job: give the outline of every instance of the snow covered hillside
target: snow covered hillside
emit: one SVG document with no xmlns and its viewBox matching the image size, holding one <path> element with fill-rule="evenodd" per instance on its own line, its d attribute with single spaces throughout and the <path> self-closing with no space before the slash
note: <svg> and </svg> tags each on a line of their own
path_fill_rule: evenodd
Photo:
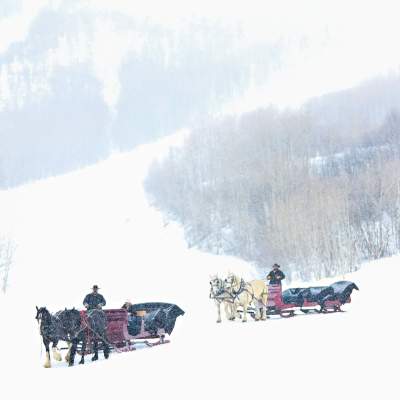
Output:
<svg viewBox="0 0 400 400">
<path fill-rule="evenodd" d="M 247 279 L 257 276 L 252 267 L 244 262 L 233 258 L 211 255 L 187 248 L 179 226 L 166 223 L 160 213 L 148 205 L 142 184 L 150 162 L 165 150 L 171 142 L 171 138 L 154 144 L 142 146 L 130 153 L 114 155 L 108 160 L 80 171 L 30 184 L 0 194 L 0 226 L 17 244 L 7 295 L 0 294 L 0 314 L 2 318 L 0 331 L 1 355 L 0 396 L 5 399 L 28 398 L 52 399 L 91 398 L 99 399 L 146 398 L 198 399 L 281 398 L 312 399 L 363 398 L 399 399 L 399 391 L 394 379 L 398 375 L 396 363 L 399 355 L 396 303 L 396 287 L 400 273 L 398 257 L 370 263 L 354 274 L 344 277 L 356 282 L 361 291 L 353 293 L 353 302 L 343 308 L 348 312 L 328 315 L 303 315 L 290 319 L 271 318 L 265 322 L 229 323 L 216 324 L 215 307 L 208 297 L 209 273 L 234 271 Z M 74 306 L 80 309 L 83 298 L 93 284 L 98 284 L 110 307 L 120 307 L 123 302 L 165 301 L 178 304 L 187 314 L 179 317 L 169 345 L 122 354 L 112 354 L 110 359 L 71 368 L 53 361 L 53 369 L 43 369 L 44 355 L 35 318 L 35 305 L 46 306 L 52 311 Z"/>
</svg>

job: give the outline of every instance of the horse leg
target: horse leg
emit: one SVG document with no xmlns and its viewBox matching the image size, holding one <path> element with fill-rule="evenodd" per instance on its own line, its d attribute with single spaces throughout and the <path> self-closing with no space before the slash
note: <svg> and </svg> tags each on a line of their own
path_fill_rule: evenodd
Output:
<svg viewBox="0 0 400 400">
<path fill-rule="evenodd" d="M 241 318 L 241 317 L 237 310 L 237 306 L 234 302 L 230 302 L 229 305 L 229 307 L 231 315 L 231 320 L 235 320 L 237 318 Z"/>
<path fill-rule="evenodd" d="M 234 320 L 233 315 L 230 308 L 230 304 L 228 302 L 224 301 L 223 304 L 224 302 L 224 308 L 227 321 L 228 320 Z"/>
<path fill-rule="evenodd" d="M 65 361 L 68 362 L 69 362 L 70 358 L 72 344 L 69 341 L 68 344 L 68 351 L 65 357 Z"/>
<path fill-rule="evenodd" d="M 68 356 L 68 364 L 69 366 L 73 366 L 74 364 L 75 356 L 77 348 L 78 340 L 73 338 L 72 343 L 73 344 L 69 344 L 69 350 L 67 354 L 66 359 L 66 361 Z"/>
<path fill-rule="evenodd" d="M 87 340 L 85 336 L 82 341 L 82 352 L 81 359 L 79 363 L 80 364 L 84 364 L 85 360 L 84 360 L 86 348 L 87 342 Z"/>
<path fill-rule="evenodd" d="M 242 319 L 242 317 L 241 313 L 238 312 L 238 304 L 235 302 L 234 301 L 231 305 L 232 313 L 235 318 Z"/>
<path fill-rule="evenodd" d="M 96 339 L 94 339 L 93 342 L 93 346 L 94 356 L 92 357 L 92 361 L 97 361 L 98 359 L 98 343 Z"/>
<path fill-rule="evenodd" d="M 261 310 L 261 320 L 265 321 L 267 318 L 266 307 L 266 303 L 265 305 L 264 301 L 260 304 L 262 305 Z"/>
<path fill-rule="evenodd" d="M 233 301 L 234 302 L 230 303 L 230 307 L 232 316 L 232 320 L 236 320 L 234 319 L 238 318 L 240 319 L 241 317 L 238 311 L 237 310 L 237 304 Z"/>
<path fill-rule="evenodd" d="M 103 346 L 103 350 L 104 358 L 107 359 L 109 358 L 110 350 L 107 342 L 103 338 L 102 342 Z"/>
<path fill-rule="evenodd" d="M 62 357 L 57 348 L 58 341 L 54 341 L 52 347 L 53 358 L 57 361 L 62 361 Z"/>
<path fill-rule="evenodd" d="M 46 362 L 45 360 L 44 368 L 51 368 L 50 351 L 49 347 L 50 341 L 46 339 L 43 339 L 43 342 L 45 346 L 46 350 Z"/>
<path fill-rule="evenodd" d="M 259 321 L 261 317 L 260 314 L 260 304 L 258 300 L 256 299 L 254 299 L 255 311 L 255 321 Z"/>
<path fill-rule="evenodd" d="M 261 309 L 261 320 L 265 321 L 267 318 L 266 312 L 266 308 L 264 305 Z"/>
<path fill-rule="evenodd" d="M 247 322 L 247 312 L 248 304 L 245 300 L 242 305 L 243 305 L 243 317 L 242 322 Z"/>
<path fill-rule="evenodd" d="M 220 323 L 221 323 L 221 312 L 220 308 L 221 304 L 219 301 L 215 301 L 217 307 L 218 317 L 217 321 L 215 322 Z"/>
<path fill-rule="evenodd" d="M 262 297 L 262 315 L 261 319 L 264 320 L 268 319 L 267 318 L 267 311 L 268 297 L 268 293 L 264 293 Z"/>
</svg>

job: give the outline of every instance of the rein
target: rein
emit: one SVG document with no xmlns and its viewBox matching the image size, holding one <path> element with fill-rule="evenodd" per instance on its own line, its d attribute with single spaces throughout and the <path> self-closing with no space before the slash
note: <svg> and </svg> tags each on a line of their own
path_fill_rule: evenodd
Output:
<svg viewBox="0 0 400 400">
<path fill-rule="evenodd" d="M 113 346 L 105 337 L 103 337 L 98 333 L 90 327 L 88 321 L 90 316 L 88 312 L 85 313 L 87 314 L 81 314 L 82 327 L 80 331 L 79 332 L 86 330 L 90 332 L 95 336 L 102 341 L 104 341 L 111 348 L 108 350 L 114 349 L 116 353 L 121 353 L 124 351 L 119 349 L 118 348 L 117 346 Z M 88 339 L 90 339 L 89 336 L 88 334 Z"/>
</svg>

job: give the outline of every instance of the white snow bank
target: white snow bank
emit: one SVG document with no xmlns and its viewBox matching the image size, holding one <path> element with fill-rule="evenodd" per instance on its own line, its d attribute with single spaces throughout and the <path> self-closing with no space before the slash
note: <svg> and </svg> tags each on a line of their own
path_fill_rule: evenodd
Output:
<svg viewBox="0 0 400 400">
<path fill-rule="evenodd" d="M 18 245 L 7 295 L 0 295 L 0 314 L 2 318 L 0 333 L 2 373 L 0 387 L 0 397 L 7 399 L 21 398 L 60 399 L 82 398 L 113 399 L 128 397 L 153 399 L 166 398 L 183 399 L 288 398 L 294 396 L 298 399 L 368 398 L 397 399 L 399 392 L 396 385 L 399 331 L 397 325 L 395 286 L 399 279 L 399 257 L 377 261 L 346 277 L 359 285 L 361 291 L 353 293 L 353 302 L 343 308 L 348 312 L 326 315 L 303 315 L 290 319 L 271 319 L 265 322 L 229 323 L 215 324 L 216 314 L 213 303 L 208 298 L 209 274 L 231 270 L 249 279 L 256 276 L 253 267 L 235 258 L 211 255 L 186 247 L 179 225 L 166 224 L 161 214 L 148 205 L 143 189 L 142 182 L 150 162 L 168 149 L 168 139 L 151 145 L 142 146 L 130 153 L 113 155 L 109 160 L 83 170 L 0 193 L 0 225 L 3 231 L 10 234 Z M 113 354 L 110 360 L 69 368 L 44 369 L 38 328 L 35 319 L 35 305 L 46 305 L 52 312 L 65 307 L 80 307 L 83 298 L 93 284 L 98 284 L 110 307 L 120 307 L 123 302 L 163 301 L 176 303 L 187 312 L 179 318 L 170 344 L 125 354 Z M 172 140 L 179 143 L 179 135 Z"/>
</svg>

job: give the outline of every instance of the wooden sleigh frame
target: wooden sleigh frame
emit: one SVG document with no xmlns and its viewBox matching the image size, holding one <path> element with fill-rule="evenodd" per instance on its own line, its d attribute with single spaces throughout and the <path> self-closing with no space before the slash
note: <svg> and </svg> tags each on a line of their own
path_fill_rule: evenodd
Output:
<svg viewBox="0 0 400 400">
<path fill-rule="evenodd" d="M 129 314 L 126 309 L 106 309 L 105 312 L 107 320 L 107 342 L 111 350 L 118 352 L 126 352 L 136 350 L 135 345 L 142 343 L 149 347 L 169 343 L 169 340 L 165 339 L 166 333 L 164 329 L 158 329 L 156 334 L 145 331 L 144 320 L 142 317 L 140 330 L 138 334 L 133 336 L 128 333 Z M 86 332 L 87 342 L 85 354 L 90 354 L 92 351 L 93 333 L 86 327 Z M 81 353 L 80 349 L 78 347 L 78 353 Z M 154 338 L 156 342 L 151 342 Z M 98 350 L 102 350 L 100 345 Z M 81 313 L 85 313 L 85 311 L 81 311 Z"/>
</svg>

